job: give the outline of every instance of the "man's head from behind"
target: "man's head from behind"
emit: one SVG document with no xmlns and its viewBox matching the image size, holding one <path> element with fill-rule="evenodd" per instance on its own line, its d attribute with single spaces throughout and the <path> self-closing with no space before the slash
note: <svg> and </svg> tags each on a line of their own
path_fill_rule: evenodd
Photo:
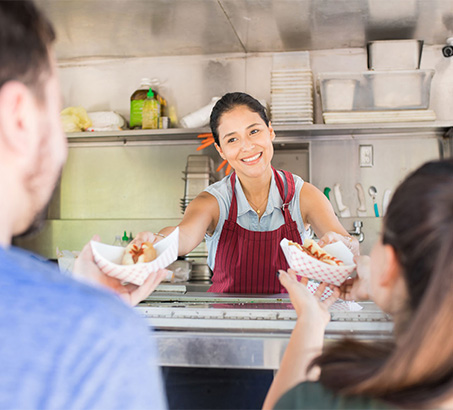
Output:
<svg viewBox="0 0 453 410">
<path fill-rule="evenodd" d="M 59 86 L 57 81 L 55 60 L 51 48 L 55 36 L 52 26 L 30 1 L 0 1 L 0 196 L 4 198 L 0 203 L 0 243 L 8 244 L 12 236 L 22 233 L 32 224 L 35 218 L 47 205 L 66 157 L 66 141 L 60 125 L 59 113 L 61 108 Z"/>
</svg>

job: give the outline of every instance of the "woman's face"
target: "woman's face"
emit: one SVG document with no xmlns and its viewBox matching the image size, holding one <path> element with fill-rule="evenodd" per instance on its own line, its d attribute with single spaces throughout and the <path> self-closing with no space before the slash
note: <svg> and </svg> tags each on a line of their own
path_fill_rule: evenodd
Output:
<svg viewBox="0 0 453 410">
<path fill-rule="evenodd" d="M 370 255 L 370 274 L 368 291 L 372 299 L 379 305 L 380 299 L 381 289 L 379 280 L 385 268 L 385 255 L 384 246 L 382 242 L 382 234 L 379 239 L 375 244 L 372 249 Z M 382 305 L 381 308 L 385 308 Z"/>
<path fill-rule="evenodd" d="M 272 128 L 267 126 L 258 113 L 251 111 L 247 106 L 237 106 L 234 109 L 223 114 L 220 118 L 218 129 L 220 147 L 216 147 L 222 158 L 227 160 L 234 170 L 239 174 L 250 176 L 262 176 L 264 172 L 268 170 L 273 156 L 273 147 L 272 142 L 275 138 L 275 134 Z"/>
<path fill-rule="evenodd" d="M 385 312 L 394 315 L 404 310 L 408 296 L 406 286 L 401 267 L 397 259 L 395 251 L 391 245 L 383 244 L 382 235 L 374 246 L 370 254 L 370 274 L 368 288 L 368 292 L 372 300 Z"/>
</svg>

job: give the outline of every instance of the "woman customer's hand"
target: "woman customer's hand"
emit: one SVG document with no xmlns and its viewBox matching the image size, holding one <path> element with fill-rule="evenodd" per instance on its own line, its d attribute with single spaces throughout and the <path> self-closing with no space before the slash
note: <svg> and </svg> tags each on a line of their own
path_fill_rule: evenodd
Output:
<svg viewBox="0 0 453 410">
<path fill-rule="evenodd" d="M 144 283 L 140 286 L 129 284 L 124 285 L 120 280 L 107 275 L 102 272 L 95 263 L 94 258 L 90 244 L 88 242 L 85 246 L 75 262 L 73 273 L 75 277 L 81 280 L 104 286 L 114 291 L 126 302 L 132 306 L 136 305 L 150 295 L 168 274 L 168 270 L 162 269 L 148 276 Z M 99 238 L 96 234 L 91 240 L 99 241 Z"/>
<path fill-rule="evenodd" d="M 322 236 L 318 242 L 319 246 L 323 247 L 329 244 L 337 242 L 343 242 L 353 254 L 357 256 L 360 255 L 359 243 L 357 239 L 351 236 L 347 235 L 342 235 L 336 232 L 329 231 Z"/>
<path fill-rule="evenodd" d="M 299 282 L 294 271 L 289 268 L 288 273 L 280 269 L 279 274 L 280 282 L 287 290 L 298 317 L 278 370 L 272 383 L 263 405 L 264 410 L 272 409 L 283 394 L 297 384 L 308 380 L 315 381 L 319 376 L 319 367 L 308 369 L 312 360 L 322 352 L 325 328 L 330 319 L 329 308 L 339 296 L 339 288 L 329 285 L 334 293 L 323 301 L 320 300 L 323 292 L 328 285 L 322 282 L 313 295 L 306 287 L 308 279 L 304 278 Z"/>
<path fill-rule="evenodd" d="M 317 319 L 321 318 L 326 326 L 330 320 L 330 316 L 328 309 L 338 298 L 340 294 L 340 291 L 338 287 L 325 283 L 321 283 L 313 295 L 307 288 L 308 278 L 302 278 L 300 282 L 299 281 L 294 270 L 290 269 L 286 272 L 280 269 L 279 274 L 279 278 L 281 283 L 288 291 L 290 298 L 298 317 L 312 317 Z M 321 297 L 326 287 L 332 288 L 333 292 L 329 297 L 322 301 L 321 302 Z"/>
<path fill-rule="evenodd" d="M 340 287 L 340 298 L 344 300 L 351 301 L 361 301 L 370 299 L 370 256 L 357 256 L 353 259 L 357 266 L 356 269 L 357 273 L 356 277 L 347 279 Z"/>
</svg>

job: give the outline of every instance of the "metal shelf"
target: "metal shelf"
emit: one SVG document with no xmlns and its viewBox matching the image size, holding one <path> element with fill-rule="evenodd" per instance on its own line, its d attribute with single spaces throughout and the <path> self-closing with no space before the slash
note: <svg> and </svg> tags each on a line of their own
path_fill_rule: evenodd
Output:
<svg viewBox="0 0 453 410">
<path fill-rule="evenodd" d="M 453 127 L 453 122 L 441 121 L 434 122 L 406 123 L 393 123 L 330 125 L 319 124 L 309 125 L 280 125 L 274 127 L 277 137 L 275 143 L 280 144 L 290 144 L 315 141 L 369 139 L 380 138 L 444 138 L 449 130 Z M 169 128 L 171 129 L 147 130 L 131 130 L 100 132 L 89 132 L 69 133 L 67 136 L 70 146 L 91 145 L 176 145 L 182 144 L 191 145 L 197 145 L 201 142 L 197 135 L 210 132 L 209 128 L 188 129 L 180 128 Z"/>
</svg>

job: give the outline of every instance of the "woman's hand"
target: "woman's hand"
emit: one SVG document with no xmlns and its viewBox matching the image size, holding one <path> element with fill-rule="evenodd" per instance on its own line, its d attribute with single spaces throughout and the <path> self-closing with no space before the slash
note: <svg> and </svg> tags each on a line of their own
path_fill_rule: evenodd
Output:
<svg viewBox="0 0 453 410">
<path fill-rule="evenodd" d="M 342 235 L 333 231 L 329 231 L 322 236 L 318 242 L 318 245 L 322 247 L 329 244 L 337 242 L 343 242 L 351 251 L 356 256 L 360 255 L 359 243 L 357 239 L 351 236 L 347 235 Z"/>
<path fill-rule="evenodd" d="M 333 295 L 321 302 L 321 296 L 328 284 L 321 283 L 313 295 L 306 287 L 308 279 L 304 278 L 299 282 L 294 271 L 289 268 L 288 272 L 279 271 L 279 280 L 288 291 L 292 303 L 298 316 L 297 320 L 281 362 L 280 367 L 274 378 L 263 405 L 264 410 L 272 409 L 283 394 L 297 384 L 307 380 L 317 380 L 319 368 L 306 372 L 312 360 L 322 352 L 325 328 L 330 319 L 329 308 L 339 296 L 339 289 L 331 285 L 329 287 L 333 289 Z"/>
<path fill-rule="evenodd" d="M 357 301 L 370 300 L 370 256 L 357 256 L 353 259 L 357 266 L 356 268 L 357 276 L 353 278 L 347 279 L 340 287 L 340 298 L 344 300 L 353 301 L 351 300 Z"/>
<path fill-rule="evenodd" d="M 319 318 L 322 318 L 322 322 L 326 325 L 330 320 L 330 316 L 328 309 L 338 298 L 340 294 L 340 291 L 338 287 L 325 283 L 321 283 L 313 295 L 307 288 L 308 278 L 302 278 L 300 282 L 299 281 L 294 270 L 290 269 L 286 272 L 280 269 L 279 274 L 279 278 L 282 285 L 287 289 L 292 303 L 297 314 L 298 318 L 304 317 L 308 319 L 311 318 L 315 318 L 319 323 Z M 323 301 L 321 301 L 321 296 L 328 285 L 333 291 L 332 295 L 331 295 Z"/>
<path fill-rule="evenodd" d="M 142 243 L 147 242 L 154 244 L 162 240 L 166 236 L 162 235 L 153 233 L 146 231 L 137 234 L 135 238 L 130 243 L 135 244 L 140 247 Z"/>
<path fill-rule="evenodd" d="M 155 273 L 149 275 L 143 285 L 139 286 L 131 284 L 123 285 L 121 280 L 111 277 L 103 273 L 98 267 L 95 262 L 90 244 L 88 242 L 85 246 L 75 262 L 73 274 L 76 278 L 107 287 L 115 292 L 125 301 L 133 307 L 150 295 L 167 275 L 169 271 L 162 269 Z M 99 237 L 94 235 L 93 240 L 99 241 Z"/>
</svg>

